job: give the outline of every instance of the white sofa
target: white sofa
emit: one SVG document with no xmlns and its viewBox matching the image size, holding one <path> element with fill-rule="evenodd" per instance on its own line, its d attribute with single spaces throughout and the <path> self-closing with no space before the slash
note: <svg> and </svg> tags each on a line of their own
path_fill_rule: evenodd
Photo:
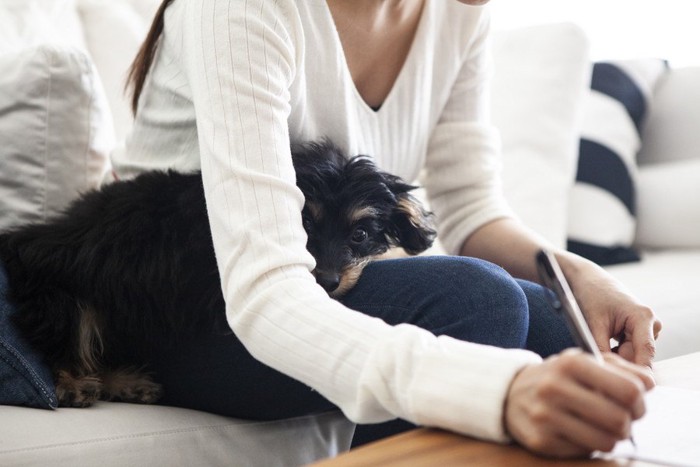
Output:
<svg viewBox="0 0 700 467">
<path fill-rule="evenodd" d="M 277 422 L 257 423 L 175 408 L 100 402 L 95 408 L 47 410 L 0 406 L 0 465 L 131 466 L 144 465 L 300 465 L 347 450 L 355 426 L 337 412 Z M 504 155 L 504 187 L 517 213 L 527 223 L 556 244 L 565 244 L 570 213 L 569 195 L 573 187 L 580 130 L 583 123 L 590 70 L 585 34 L 572 25 L 551 25 L 496 34 L 493 117 L 502 132 Z M 92 98 L 84 104 L 90 119 L 89 132 L 84 136 L 89 177 L 74 177 L 76 169 L 65 169 L 65 161 L 53 161 L 55 169 L 74 182 L 68 187 L 47 175 L 46 204 L 57 203 L 92 185 L 107 170 L 106 153 L 124 140 L 132 119 L 122 92 L 124 73 L 160 0 L 3 0 L 0 4 L 0 61 L 4 54 L 44 42 L 60 46 L 68 44 L 86 51 L 97 70 L 97 74 L 83 62 L 80 75 L 93 77 L 82 84 L 89 86 Z M 700 310 L 700 274 L 694 264 L 700 262 L 700 196 L 685 197 L 682 190 L 696 189 L 700 156 L 687 152 L 670 157 L 663 144 L 666 133 L 649 131 L 643 136 L 659 148 L 645 153 L 639 173 L 640 202 L 637 228 L 643 261 L 608 268 L 644 301 L 654 307 L 665 324 L 658 347 L 659 359 L 700 350 Z M 686 101 L 674 108 L 659 100 L 658 112 L 674 112 L 682 122 L 686 113 L 695 123 L 686 130 L 687 147 L 699 122 L 700 99 Z M 67 136 L 80 133 L 69 125 L 61 133 Z M 649 120 L 654 122 L 656 109 L 652 104 Z M 668 72 L 681 74 L 687 84 L 686 70 Z M 58 148 L 54 157 L 70 154 Z M 3 183 L 0 159 L 0 191 Z M 3 211 L 0 222 L 9 217 Z"/>
</svg>

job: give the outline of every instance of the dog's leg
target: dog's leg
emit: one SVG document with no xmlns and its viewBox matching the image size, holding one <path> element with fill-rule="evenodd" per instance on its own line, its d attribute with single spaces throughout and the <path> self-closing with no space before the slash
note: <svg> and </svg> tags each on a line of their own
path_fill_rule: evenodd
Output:
<svg viewBox="0 0 700 467">
<path fill-rule="evenodd" d="M 57 287 L 45 287 L 33 295 L 23 299 L 13 320 L 15 324 L 27 340 L 43 354 L 53 373 L 55 379 L 57 396 L 60 406 L 75 407 L 87 407 L 99 399 L 102 391 L 102 383 L 99 377 L 103 346 L 98 316 L 94 309 L 85 303 L 75 299 L 72 295 Z"/>
<path fill-rule="evenodd" d="M 106 400 L 148 404 L 156 402 L 162 394 L 162 386 L 152 380 L 150 376 L 137 369 L 131 368 L 116 369 L 118 370 L 107 371 L 103 376 L 103 386 L 102 399 Z"/>
<path fill-rule="evenodd" d="M 90 406 L 100 398 L 102 393 L 102 382 L 98 377 L 93 375 L 81 376 L 76 376 L 65 370 L 59 370 L 56 375 L 56 393 L 58 400 L 59 406 L 66 407 L 86 407 Z"/>
<path fill-rule="evenodd" d="M 56 377 L 56 388 L 59 405 L 71 407 L 88 407 L 103 397 L 103 382 L 98 375 L 100 371 L 100 356 L 103 350 L 102 338 L 96 312 L 89 306 L 81 302 L 74 302 L 77 319 L 73 321 L 77 326 L 70 331 L 69 350 L 63 361 L 63 365 L 57 361 L 54 370 Z"/>
</svg>

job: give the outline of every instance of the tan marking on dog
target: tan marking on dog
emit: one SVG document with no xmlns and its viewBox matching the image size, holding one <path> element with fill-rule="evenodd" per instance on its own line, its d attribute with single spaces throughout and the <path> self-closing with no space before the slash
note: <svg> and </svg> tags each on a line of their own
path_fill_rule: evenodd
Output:
<svg viewBox="0 0 700 467">
<path fill-rule="evenodd" d="M 123 368 L 108 372 L 103 375 L 103 399 L 106 400 L 148 404 L 156 402 L 162 396 L 162 386 L 152 380 L 150 376 L 135 368 Z"/>
<path fill-rule="evenodd" d="M 316 203 L 307 201 L 305 205 L 315 222 L 320 222 L 323 217 L 323 209 L 321 205 Z"/>
<path fill-rule="evenodd" d="M 371 217 L 374 218 L 379 217 L 379 213 L 377 209 L 371 206 L 368 206 L 355 209 L 349 213 L 349 224 L 351 224 L 365 218 Z"/>
<path fill-rule="evenodd" d="M 103 344 L 99 327 L 95 311 L 85 304 L 79 304 L 80 311 L 78 353 L 83 372 L 86 374 L 97 373 L 99 368 L 99 357 L 103 351 Z"/>
<path fill-rule="evenodd" d="M 366 257 L 354 264 L 343 270 L 340 276 L 340 282 L 338 287 L 333 291 L 328 294 L 333 298 L 339 298 L 355 286 L 360 277 L 363 270 L 375 257 Z"/>
<path fill-rule="evenodd" d="M 417 199 L 409 195 L 407 195 L 398 200 L 397 205 L 399 210 L 406 213 L 411 223 L 416 227 L 421 228 L 424 226 L 432 224 L 429 219 L 426 213 Z"/>
</svg>

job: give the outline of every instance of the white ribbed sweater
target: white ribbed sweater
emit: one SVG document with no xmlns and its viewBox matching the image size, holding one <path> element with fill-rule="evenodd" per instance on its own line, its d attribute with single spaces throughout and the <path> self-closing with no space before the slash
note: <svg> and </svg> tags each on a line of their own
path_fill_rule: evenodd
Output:
<svg viewBox="0 0 700 467">
<path fill-rule="evenodd" d="M 330 11 L 324 0 L 176 0 L 167 11 L 164 35 L 153 71 L 141 98 L 137 121 L 124 151 L 114 154 L 114 168 L 122 178 L 151 168 L 202 169 L 213 237 L 230 325 L 249 351 L 263 362 L 311 386 L 339 406 L 350 419 L 360 422 L 377 422 L 397 417 L 489 439 L 503 440 L 502 407 L 511 378 L 523 365 L 540 359 L 527 351 L 499 349 L 436 336 L 410 325 L 393 326 L 350 310 L 330 299 L 312 277 L 313 259 L 305 248 L 306 238 L 300 215 L 304 200 L 295 183 L 289 143 L 329 137 L 351 154 L 370 154 L 383 169 L 413 181 L 424 169 L 422 179 L 439 220 L 440 237 L 449 252 L 456 253 L 464 239 L 482 224 L 510 213 L 501 196 L 497 173 L 499 166 L 497 138 L 488 124 L 485 99 L 488 62 L 485 44 L 488 22 L 483 8 L 465 6 L 451 0 L 427 0 L 411 50 L 393 88 L 378 112 L 369 108 L 354 87 Z"/>
</svg>

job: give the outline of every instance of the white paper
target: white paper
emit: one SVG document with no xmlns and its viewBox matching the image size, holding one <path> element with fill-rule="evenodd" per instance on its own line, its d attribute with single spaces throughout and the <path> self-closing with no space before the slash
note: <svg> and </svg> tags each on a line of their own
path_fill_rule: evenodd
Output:
<svg viewBox="0 0 700 467">
<path fill-rule="evenodd" d="M 662 386 L 657 386 L 645 396 L 646 412 L 644 417 L 633 424 L 632 433 L 636 444 L 636 448 L 628 441 L 618 443 L 613 451 L 599 457 L 633 459 L 665 465 L 700 467 L 700 391 Z"/>
</svg>

